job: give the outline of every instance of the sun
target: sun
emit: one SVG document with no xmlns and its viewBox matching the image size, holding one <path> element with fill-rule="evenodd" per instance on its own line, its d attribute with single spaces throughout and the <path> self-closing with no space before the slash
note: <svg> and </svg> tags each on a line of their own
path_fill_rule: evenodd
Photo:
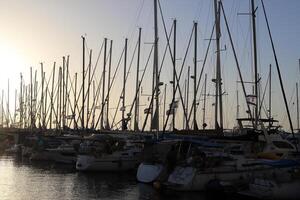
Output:
<svg viewBox="0 0 300 200">
<path fill-rule="evenodd" d="M 8 80 L 9 78 L 11 92 L 10 93 L 10 97 L 14 92 L 14 90 L 19 88 L 20 77 L 20 73 L 23 72 L 26 67 L 26 60 L 24 56 L 19 49 L 15 47 L 4 42 L 0 41 L 0 67 L 1 71 L 0 76 L 0 89 L 5 91 L 6 94 L 7 92 L 8 84 Z"/>
</svg>

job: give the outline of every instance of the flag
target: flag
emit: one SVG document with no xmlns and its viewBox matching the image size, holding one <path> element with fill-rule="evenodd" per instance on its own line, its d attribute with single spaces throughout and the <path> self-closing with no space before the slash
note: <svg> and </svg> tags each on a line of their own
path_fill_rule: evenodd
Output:
<svg viewBox="0 0 300 200">
<path fill-rule="evenodd" d="M 152 131 L 154 129 L 158 130 L 158 123 L 157 125 L 158 120 L 158 116 L 157 109 L 156 109 L 152 119 L 151 128 Z"/>
<path fill-rule="evenodd" d="M 254 95 L 247 95 L 246 98 L 246 100 L 248 104 L 256 106 L 256 96 Z"/>
<path fill-rule="evenodd" d="M 150 114 L 152 112 L 151 108 L 148 108 L 144 109 L 144 114 Z"/>
<path fill-rule="evenodd" d="M 166 111 L 166 114 L 169 115 L 174 115 L 176 111 L 176 108 L 178 108 L 178 101 L 175 101 L 169 105 L 170 109 Z"/>
</svg>

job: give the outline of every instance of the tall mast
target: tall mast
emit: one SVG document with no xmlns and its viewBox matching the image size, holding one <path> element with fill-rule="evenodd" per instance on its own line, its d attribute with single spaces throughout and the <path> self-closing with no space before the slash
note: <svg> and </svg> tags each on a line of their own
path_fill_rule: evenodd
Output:
<svg viewBox="0 0 300 200">
<path fill-rule="evenodd" d="M 214 0 L 215 21 L 216 27 L 215 31 L 216 39 L 216 77 L 215 82 L 216 86 L 215 103 L 215 129 L 216 129 L 220 128 L 222 132 L 223 128 L 223 118 L 222 93 L 221 74 L 221 68 L 220 49 L 220 38 L 221 34 L 220 29 L 220 3 L 219 1 L 219 5 L 217 0 Z M 218 110 L 219 108 L 220 120 L 218 125 L 218 123 Z"/>
<path fill-rule="evenodd" d="M 16 122 L 16 117 L 17 103 L 17 89 L 15 89 L 15 104 L 14 117 L 13 121 L 14 127 Z"/>
<path fill-rule="evenodd" d="M 155 77 L 154 75 L 155 81 L 155 108 L 154 117 L 153 121 L 155 124 L 154 128 L 158 131 L 159 131 L 159 82 L 158 63 L 158 33 L 157 14 L 157 0 L 154 0 L 154 67 Z"/>
<path fill-rule="evenodd" d="M 81 125 L 82 129 L 86 128 L 84 126 L 84 103 L 85 87 L 85 38 L 86 37 L 82 36 L 82 43 L 83 56 L 82 71 L 82 110 L 81 108 L 82 112 L 81 121 Z"/>
<path fill-rule="evenodd" d="M 74 85 L 75 83 L 74 96 L 74 103 L 73 107 L 74 105 L 73 112 L 73 123 L 74 129 L 77 129 L 78 128 L 76 120 L 76 116 L 75 118 L 76 114 L 74 113 L 76 113 L 77 101 L 77 73 L 75 73 L 75 81 Z"/>
<path fill-rule="evenodd" d="M 59 117 L 58 115 L 59 119 L 59 129 L 61 129 L 62 115 L 62 83 L 63 85 L 62 81 L 63 83 L 62 77 L 63 73 L 61 72 L 63 71 L 61 66 L 59 69 Z"/>
<path fill-rule="evenodd" d="M 196 99 L 197 77 L 197 22 L 194 22 L 194 77 L 193 75 L 194 83 L 194 96 L 193 103 L 194 109 L 193 116 L 194 114 L 193 118 L 194 122 L 193 120 L 194 130 L 198 129 L 197 128 L 196 113 L 197 108 L 196 110 Z"/>
<path fill-rule="evenodd" d="M 297 104 L 297 130 L 299 133 L 299 103 L 298 88 L 298 83 L 296 83 L 296 90 Z"/>
<path fill-rule="evenodd" d="M 47 93 L 48 89 L 48 84 L 47 82 L 46 88 L 45 95 L 43 114 L 44 118 L 43 116 L 43 120 L 42 124 L 44 129 L 47 128 L 46 125 L 47 108 L 47 104 L 48 92 Z M 46 74 L 44 71 L 43 75 L 44 81 L 46 78 Z"/>
<path fill-rule="evenodd" d="M 106 102 L 107 100 L 106 104 L 107 102 L 106 110 L 107 108 L 106 117 L 106 129 L 110 129 L 109 120 L 109 104 L 110 98 L 109 100 L 110 96 L 109 98 L 110 92 L 111 76 L 111 72 L 112 56 L 112 50 L 113 40 L 110 40 L 109 61 L 108 79 L 107 92 L 107 97 Z"/>
<path fill-rule="evenodd" d="M 30 127 L 32 130 L 33 126 L 33 109 L 32 111 L 33 107 L 33 91 L 32 76 L 32 67 L 30 67 Z"/>
<path fill-rule="evenodd" d="M 9 105 L 9 99 L 10 95 L 9 88 L 9 78 L 8 81 L 8 89 L 7 87 L 8 91 L 8 95 L 7 99 L 8 97 L 7 104 L 7 117 L 6 124 L 7 122 L 7 127 L 9 127 L 10 114 Z"/>
<path fill-rule="evenodd" d="M 23 126 L 23 89 L 22 91 L 23 87 L 23 77 L 21 72 L 20 77 L 20 98 L 19 102 L 20 112 L 19 124 L 20 122 L 19 127 L 20 128 L 24 127 Z"/>
<path fill-rule="evenodd" d="M 44 111 L 43 113 L 44 109 L 44 75 L 43 64 L 41 61 L 40 65 L 41 63 L 41 86 L 42 84 L 41 89 L 41 95 L 40 110 L 40 125 L 43 124 L 44 126 Z M 42 127 L 44 128 L 43 125 Z"/>
<path fill-rule="evenodd" d="M 87 115 L 86 128 L 88 128 L 88 121 L 90 113 L 89 109 L 90 93 L 91 77 L 91 67 L 92 63 L 91 65 L 92 59 L 92 50 L 90 50 L 89 58 L 88 73 L 88 86 L 87 91 L 88 89 L 87 94 Z"/>
<path fill-rule="evenodd" d="M 296 131 L 300 132 L 299 127 L 299 96 L 298 93 L 299 95 L 298 91 L 299 93 L 298 88 L 298 83 L 296 83 L 297 98 L 297 128 L 298 130 Z M 299 60 L 299 74 L 300 72 L 300 58 Z"/>
<path fill-rule="evenodd" d="M 65 69 L 66 65 L 65 67 L 65 56 L 63 56 L 63 61 L 62 76 L 61 92 L 62 94 L 62 114 L 61 112 L 62 120 L 62 129 L 64 129 L 65 125 L 65 94 L 66 96 L 65 87 L 65 75 L 66 77 Z"/>
<path fill-rule="evenodd" d="M 186 105 L 187 101 L 186 102 L 187 98 L 187 79 L 185 79 L 184 82 L 184 102 L 183 106 L 184 104 L 183 108 L 185 111 L 186 113 L 188 109 Z M 186 124 L 185 116 L 183 116 L 182 121 L 183 119 L 182 123 L 183 121 L 183 127 L 182 125 L 183 128 L 181 129 L 185 129 L 185 122 Z"/>
<path fill-rule="evenodd" d="M 204 130 L 206 127 L 206 121 L 205 123 L 206 115 L 206 94 L 207 80 L 207 74 L 205 74 L 205 78 L 204 89 L 204 97 L 203 112 L 203 124 L 202 125 Z"/>
<path fill-rule="evenodd" d="M 4 90 L 2 90 L 2 98 L 1 102 L 2 100 L 1 105 L 1 123 L 2 129 L 4 126 L 4 105 L 3 107 L 4 100 L 3 102 L 4 98 Z"/>
<path fill-rule="evenodd" d="M 187 87 L 186 96 L 187 94 L 186 101 L 186 111 L 188 111 L 189 107 L 189 81 L 191 77 L 190 74 L 190 66 L 188 66 L 188 74 L 187 83 Z M 187 121 L 186 126 L 185 128 L 188 129 L 189 125 Z M 186 121 L 185 119 L 184 121 Z"/>
<path fill-rule="evenodd" d="M 239 93 L 237 88 L 236 93 L 237 106 L 236 110 L 237 108 L 236 113 L 236 119 L 240 118 L 239 117 L 239 112 L 240 114 L 239 107 L 240 109 L 239 100 Z"/>
<path fill-rule="evenodd" d="M 105 38 L 104 41 L 104 54 L 103 67 L 102 78 L 103 76 L 102 82 L 103 80 L 102 85 L 102 111 L 105 105 L 105 98 L 104 100 L 105 93 L 104 95 L 105 91 L 105 78 L 106 64 L 106 60 L 107 44 L 107 38 Z M 103 129 L 104 116 L 104 112 L 102 112 L 101 117 L 101 123 L 100 128 Z"/>
<path fill-rule="evenodd" d="M 173 85 L 172 83 L 173 89 L 173 101 L 171 106 L 171 110 L 169 110 L 173 113 L 172 124 L 172 128 L 174 131 L 175 127 L 175 104 L 174 106 L 175 102 L 175 82 L 176 66 L 176 24 L 177 20 L 175 18 L 173 22 L 174 26 L 174 33 L 173 40 L 174 38 L 173 45 Z"/>
<path fill-rule="evenodd" d="M 128 39 L 126 37 L 125 42 L 125 47 L 124 62 L 124 66 L 123 83 L 122 100 L 122 130 L 126 130 L 127 129 L 127 125 L 125 121 L 125 99 L 126 93 L 125 95 L 126 79 L 126 73 L 127 57 L 127 43 Z"/>
<path fill-rule="evenodd" d="M 139 28 L 138 45 L 138 53 L 137 62 L 136 79 L 136 98 L 135 107 L 134 124 L 134 131 L 138 131 L 139 129 L 139 122 L 138 124 L 139 118 L 139 91 L 138 93 L 139 89 L 139 73 L 140 57 L 140 51 L 141 35 L 141 28 Z"/>
<path fill-rule="evenodd" d="M 66 92 L 65 99 L 65 105 L 64 103 L 65 111 L 65 119 L 68 114 L 69 108 L 68 110 L 69 106 L 68 108 L 68 103 L 67 103 L 69 99 L 68 85 L 69 75 L 69 55 L 67 56 L 66 67 L 66 77 L 65 92 L 66 90 L 65 94 Z"/>
<path fill-rule="evenodd" d="M 166 113 L 165 115 L 166 111 L 165 112 L 166 108 L 166 90 L 167 84 L 165 84 L 164 93 L 164 98 L 163 111 L 163 122 L 165 122 L 165 117 Z"/>
<path fill-rule="evenodd" d="M 51 95 L 50 99 L 51 103 L 50 116 L 50 129 L 52 129 L 52 112 L 54 108 L 53 93 L 54 88 L 55 72 L 55 67 L 56 63 L 54 61 L 53 69 L 52 82 Z"/>
<path fill-rule="evenodd" d="M 95 112 L 96 108 L 94 108 L 93 111 L 92 120 L 92 124 L 91 129 L 94 129 L 95 122 L 94 118 L 95 120 Z M 93 99 L 95 102 L 96 95 L 95 86 L 95 82 L 93 79 Z"/>
<path fill-rule="evenodd" d="M 33 124 L 36 129 L 36 121 L 37 105 L 37 91 L 38 87 L 37 74 L 37 70 L 35 70 L 34 85 L 34 112 L 33 114 L 34 120 Z"/>
<path fill-rule="evenodd" d="M 272 73 L 271 69 L 272 67 L 270 63 L 269 70 L 269 121 L 270 119 L 269 124 L 269 128 L 271 128 L 271 121 L 272 115 L 271 108 L 272 110 L 271 102 L 272 104 L 271 97 L 271 86 L 272 84 L 271 73 L 272 75 L 271 71 Z"/>
<path fill-rule="evenodd" d="M 256 12 L 255 4 L 255 0 L 251 0 L 252 18 L 252 27 L 253 41 L 253 45 L 254 67 L 255 89 L 256 102 L 255 103 L 255 128 L 257 127 L 258 123 L 258 106 L 259 108 L 258 102 L 259 104 L 258 97 L 258 79 L 257 62 L 257 50 L 256 33 L 256 16 L 255 12 Z"/>
</svg>

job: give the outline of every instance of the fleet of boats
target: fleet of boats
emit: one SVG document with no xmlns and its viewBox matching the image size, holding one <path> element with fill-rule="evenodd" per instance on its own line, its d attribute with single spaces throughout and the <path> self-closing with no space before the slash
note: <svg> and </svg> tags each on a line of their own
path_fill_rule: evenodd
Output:
<svg viewBox="0 0 300 200">
<path fill-rule="evenodd" d="M 122 92 L 119 103 L 122 99 L 122 118 L 119 123 L 109 123 L 109 96 L 112 85 L 110 64 L 112 45 L 107 50 L 107 39 L 103 42 L 104 54 L 104 65 L 102 77 L 102 103 L 98 106 L 100 88 L 93 90 L 93 106 L 85 105 L 86 99 L 90 103 L 90 87 L 95 73 L 91 70 L 91 57 L 88 71 L 85 71 L 85 40 L 83 36 L 83 81 L 81 89 L 82 103 L 80 109 L 78 103 L 80 94 L 76 94 L 77 86 L 77 73 L 74 80 L 75 88 L 68 86 L 69 74 L 68 70 L 69 60 L 64 58 L 63 67 L 59 69 L 59 79 L 56 98 L 53 93 L 54 88 L 55 64 L 53 70 L 52 81 L 52 89 L 42 86 L 40 103 L 37 107 L 37 99 L 36 80 L 25 87 L 21 77 L 19 119 L 19 124 L 12 127 L 4 127 L 2 105 L 2 133 L 16 127 L 15 133 L 9 134 L 10 139 L 13 134 L 16 142 L 2 141 L 6 154 L 16 154 L 28 159 L 33 162 L 53 162 L 71 165 L 79 171 L 109 171 L 120 172 L 132 170 L 136 170 L 136 181 L 146 184 L 152 184 L 157 190 L 186 191 L 211 191 L 233 192 L 237 194 L 260 198 L 282 198 L 299 197 L 300 170 L 299 134 L 294 133 L 288 106 L 286 107 L 292 133 L 285 133 L 276 123 L 271 114 L 271 91 L 269 99 L 269 109 L 267 118 L 263 119 L 260 111 L 262 103 L 258 96 L 258 83 L 255 18 L 255 1 L 251 0 L 252 11 L 250 15 L 252 20 L 253 36 L 253 48 L 255 77 L 254 84 L 254 95 L 247 95 L 244 84 L 222 1 L 214 0 L 215 20 L 211 36 L 215 33 L 215 39 L 211 37 L 209 41 L 208 50 L 212 40 L 216 41 L 216 76 L 213 81 L 216 87 L 215 102 L 215 129 L 207 129 L 205 121 L 205 102 L 203 110 L 203 129 L 199 130 L 197 123 L 197 94 L 202 73 L 197 78 L 197 23 L 194 23 L 192 34 L 195 40 L 194 59 L 194 97 L 193 104 L 189 107 L 183 103 L 184 125 L 182 130 L 177 130 L 175 126 L 175 112 L 179 102 L 176 98 L 178 88 L 182 103 L 183 100 L 178 81 L 182 71 L 176 71 L 176 19 L 173 24 L 174 50 L 170 48 L 170 38 L 165 30 L 168 43 L 166 49 L 170 51 L 173 63 L 173 95 L 170 107 L 163 119 L 163 130 L 160 129 L 159 106 L 160 86 L 164 85 L 159 80 L 157 14 L 158 7 L 161 8 L 158 0 L 154 0 L 154 22 L 155 33 L 153 46 L 149 56 L 153 53 L 154 57 L 152 93 L 149 97 L 150 102 L 148 107 L 144 111 L 146 116 L 142 129 L 139 125 L 139 98 L 143 76 L 139 80 L 139 52 L 138 54 L 137 81 L 134 101 L 129 112 L 126 116 L 125 89 L 128 73 L 126 69 L 127 41 L 125 39 L 124 56 L 124 75 Z M 231 130 L 225 130 L 223 126 L 221 63 L 220 65 L 220 24 L 221 17 L 224 19 L 242 86 L 247 108 L 247 118 L 237 118 L 238 126 Z M 105 79 L 106 67 L 110 68 L 107 92 L 105 93 Z M 131 120 L 133 108 L 135 108 L 134 115 L 133 130 L 128 130 L 128 125 Z M 70 90 L 74 90 L 74 103 L 70 104 Z M 268 29 L 270 30 L 264 4 L 261 0 Z M 149 131 L 145 131 L 149 114 L 151 121 Z M 85 80 L 88 72 L 88 91 L 85 93 Z M 138 53 L 140 49 L 141 28 L 139 29 Z M 281 85 L 283 87 L 278 63 L 276 62 Z M 173 119 L 168 132 L 167 127 L 169 118 Z M 42 73 L 42 83 L 46 85 L 44 71 Z M 51 103 L 47 102 L 47 94 L 49 94 Z M 273 43 L 271 33 L 269 32 L 271 43 Z M 286 97 L 283 90 L 283 96 L 286 104 Z M 275 61 L 277 56 L 273 47 Z M 270 92 L 271 90 L 271 72 L 270 74 Z M 120 127 L 113 131 L 113 126 Z M 98 119 L 96 113 L 100 110 Z M 206 61 L 205 57 L 202 70 Z M 95 129 L 100 126 L 100 130 Z"/>
</svg>

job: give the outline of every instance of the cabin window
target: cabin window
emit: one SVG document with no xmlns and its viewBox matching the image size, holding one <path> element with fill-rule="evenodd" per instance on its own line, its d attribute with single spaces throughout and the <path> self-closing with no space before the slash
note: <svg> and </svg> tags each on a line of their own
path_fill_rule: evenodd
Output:
<svg viewBox="0 0 300 200">
<path fill-rule="evenodd" d="M 288 143 L 281 141 L 273 141 L 273 143 L 276 147 L 280 148 L 293 149 L 293 146 Z"/>
</svg>

